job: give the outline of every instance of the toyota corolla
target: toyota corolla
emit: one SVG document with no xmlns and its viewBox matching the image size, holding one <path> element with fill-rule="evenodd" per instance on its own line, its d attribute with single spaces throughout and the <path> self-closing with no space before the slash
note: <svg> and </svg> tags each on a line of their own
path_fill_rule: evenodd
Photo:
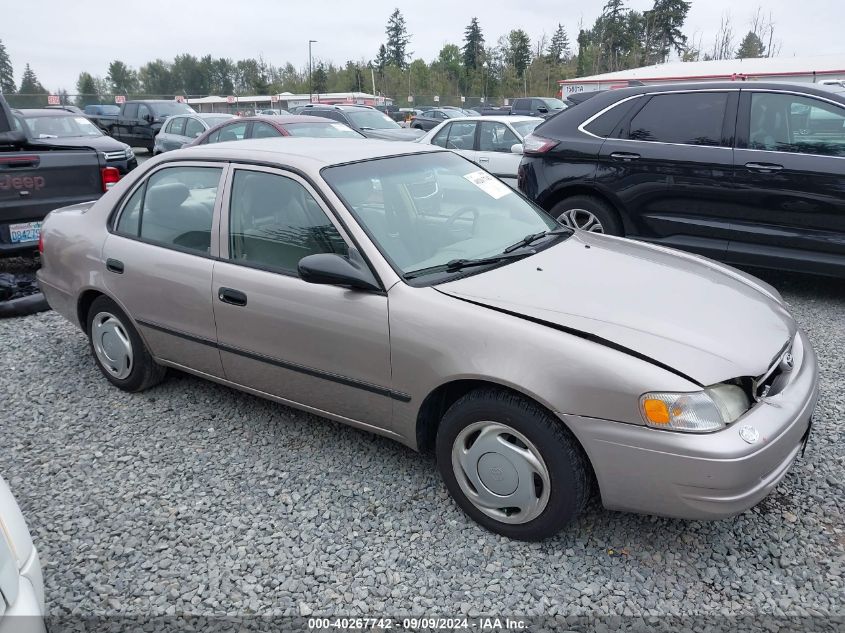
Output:
<svg viewBox="0 0 845 633">
<path fill-rule="evenodd" d="M 289 138 L 284 144 L 269 139 L 178 150 L 151 160 L 119 182 L 97 202 L 52 211 L 43 227 L 40 283 L 52 307 L 86 332 L 98 368 L 113 385 L 133 393 L 154 386 L 171 367 L 398 440 L 416 449 L 434 452 L 444 483 L 460 507 L 482 526 L 510 537 L 531 540 L 550 536 L 579 514 L 595 488 L 606 508 L 694 519 L 720 519 L 744 511 L 762 500 L 781 480 L 806 443 L 817 396 L 817 361 L 812 347 L 775 289 L 748 275 L 703 258 L 657 246 L 565 228 L 520 195 L 461 156 L 429 146 L 369 140 Z M 419 182 L 436 182 L 440 194 L 434 202 L 418 194 Z"/>
</svg>

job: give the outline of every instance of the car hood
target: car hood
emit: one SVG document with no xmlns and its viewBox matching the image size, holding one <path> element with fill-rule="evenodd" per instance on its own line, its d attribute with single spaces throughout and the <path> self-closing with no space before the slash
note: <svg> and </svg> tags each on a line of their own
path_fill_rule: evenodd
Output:
<svg viewBox="0 0 845 633">
<path fill-rule="evenodd" d="M 369 138 L 383 139 L 388 140 L 393 140 L 412 141 L 424 135 L 425 131 L 409 128 L 401 129 L 364 130 L 362 133 Z"/>
<path fill-rule="evenodd" d="M 774 290 L 762 282 L 709 260 L 656 246 L 613 237 L 579 232 L 564 241 L 529 257 L 489 271 L 437 286 L 439 292 L 587 337 L 663 365 L 705 386 L 744 376 L 761 376 L 796 333 L 796 324 Z"/>
<path fill-rule="evenodd" d="M 103 152 L 112 152 L 126 150 L 129 146 L 109 136 L 97 136 L 95 137 L 71 137 L 47 139 L 33 139 L 32 144 L 42 144 L 52 146 L 77 147 L 88 147 Z"/>
</svg>

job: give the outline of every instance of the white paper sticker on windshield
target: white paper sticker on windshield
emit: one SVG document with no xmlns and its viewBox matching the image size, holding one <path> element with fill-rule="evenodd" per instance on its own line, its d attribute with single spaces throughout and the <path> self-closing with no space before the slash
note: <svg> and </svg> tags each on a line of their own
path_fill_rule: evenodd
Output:
<svg viewBox="0 0 845 633">
<path fill-rule="evenodd" d="M 467 180 L 495 199 L 499 199 L 511 193 L 512 189 L 507 185 L 498 180 L 487 172 L 481 171 L 476 171 L 463 176 Z"/>
<path fill-rule="evenodd" d="M 84 117 L 74 117 L 74 120 L 79 124 L 83 125 L 87 125 L 91 124 L 90 120 Z"/>
<path fill-rule="evenodd" d="M 349 127 L 344 124 L 340 123 L 332 123 L 331 126 L 336 129 L 342 131 L 346 131 L 350 129 Z"/>
</svg>

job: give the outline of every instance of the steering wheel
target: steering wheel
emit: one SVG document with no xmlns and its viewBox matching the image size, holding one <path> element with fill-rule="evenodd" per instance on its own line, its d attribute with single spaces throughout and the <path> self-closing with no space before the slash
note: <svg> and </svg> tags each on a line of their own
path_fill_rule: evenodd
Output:
<svg viewBox="0 0 845 633">
<path fill-rule="evenodd" d="M 479 217 L 480 213 L 476 208 L 467 206 L 468 207 L 463 207 L 454 212 L 445 222 L 444 227 L 448 230 L 452 230 L 455 223 L 458 218 L 469 213 L 473 215 L 472 231 L 474 234 L 475 224 Z"/>
</svg>

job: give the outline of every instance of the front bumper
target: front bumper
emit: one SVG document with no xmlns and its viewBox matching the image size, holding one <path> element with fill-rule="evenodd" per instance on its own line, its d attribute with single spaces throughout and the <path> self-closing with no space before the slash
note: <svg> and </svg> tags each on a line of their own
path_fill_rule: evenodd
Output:
<svg viewBox="0 0 845 633">
<path fill-rule="evenodd" d="M 608 509 L 629 511 L 688 519 L 721 519 L 736 515 L 756 505 L 783 479 L 800 450 L 818 397 L 818 368 L 816 356 L 805 334 L 799 330 L 793 349 L 795 364 L 789 384 L 777 395 L 767 398 L 725 429 L 709 434 L 687 434 L 581 416 L 560 415 L 581 443 L 590 459 L 597 477 L 603 503 Z M 760 433 L 758 441 L 750 445 L 739 436 L 740 427 L 751 425 Z"/>
</svg>

